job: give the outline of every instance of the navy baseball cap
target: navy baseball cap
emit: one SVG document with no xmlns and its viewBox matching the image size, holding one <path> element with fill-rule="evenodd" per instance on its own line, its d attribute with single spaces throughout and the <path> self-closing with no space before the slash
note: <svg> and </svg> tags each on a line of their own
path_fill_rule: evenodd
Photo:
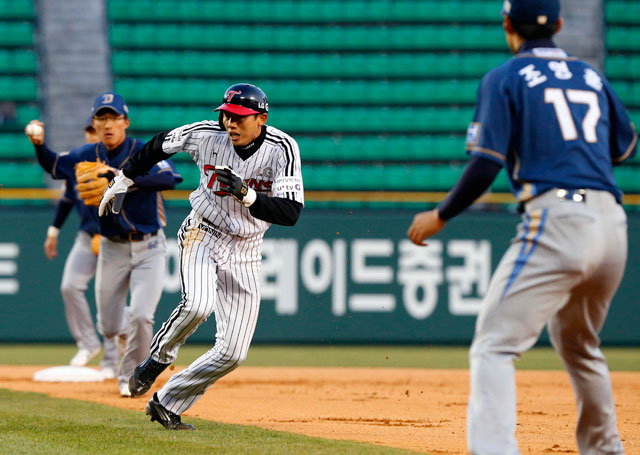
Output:
<svg viewBox="0 0 640 455">
<path fill-rule="evenodd" d="M 87 120 L 85 124 L 85 130 L 89 128 L 93 128 L 92 121 L 93 116 L 91 115 L 90 115 Z"/>
<path fill-rule="evenodd" d="M 560 16 L 560 0 L 505 0 L 503 6 L 502 15 L 509 17 L 511 20 L 522 23 L 543 25 L 549 23 L 556 23 Z"/>
<path fill-rule="evenodd" d="M 119 95 L 115 93 L 111 92 L 106 92 L 101 94 L 95 99 L 92 110 L 92 116 L 96 114 L 99 110 L 104 108 L 109 109 L 115 112 L 120 115 L 128 115 L 129 110 L 123 98 Z"/>
</svg>

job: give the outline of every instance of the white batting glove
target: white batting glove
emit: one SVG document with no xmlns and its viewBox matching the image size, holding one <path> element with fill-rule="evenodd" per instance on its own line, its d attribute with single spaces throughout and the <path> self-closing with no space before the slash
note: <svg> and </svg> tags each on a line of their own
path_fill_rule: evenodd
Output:
<svg viewBox="0 0 640 455">
<path fill-rule="evenodd" d="M 119 213 L 121 209 L 125 195 L 131 185 L 133 185 L 134 181 L 128 178 L 120 171 L 117 176 L 113 178 L 104 193 L 99 206 L 99 216 L 106 214 L 108 210 L 115 214 Z"/>
</svg>

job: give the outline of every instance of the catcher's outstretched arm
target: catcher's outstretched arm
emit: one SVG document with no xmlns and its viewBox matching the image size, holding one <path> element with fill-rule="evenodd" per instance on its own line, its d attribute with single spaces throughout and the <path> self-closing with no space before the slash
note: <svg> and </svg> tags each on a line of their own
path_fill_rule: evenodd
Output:
<svg viewBox="0 0 640 455">
<path fill-rule="evenodd" d="M 133 180 L 135 177 L 146 174 L 156 163 L 166 159 L 168 159 L 173 155 L 163 152 L 162 145 L 164 140 L 168 133 L 168 131 L 159 133 L 155 136 L 141 149 L 131 157 L 127 164 L 122 170 L 125 176 Z"/>
</svg>

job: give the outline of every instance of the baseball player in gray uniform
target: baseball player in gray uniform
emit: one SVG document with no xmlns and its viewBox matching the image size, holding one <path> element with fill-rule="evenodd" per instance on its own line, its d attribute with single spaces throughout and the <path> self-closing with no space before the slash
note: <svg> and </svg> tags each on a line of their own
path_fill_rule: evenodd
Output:
<svg viewBox="0 0 640 455">
<path fill-rule="evenodd" d="M 219 121 L 205 121 L 184 126 L 156 135 L 128 164 L 105 192 L 99 210 L 119 210 L 119 205 L 133 179 L 156 162 L 181 151 L 189 153 L 200 169 L 200 186 L 189 196 L 192 210 L 183 223 L 178 234 L 180 250 L 180 268 L 183 299 L 153 338 L 149 357 L 137 367 L 129 383 L 131 394 L 136 397 L 147 392 L 158 375 L 176 359 L 179 348 L 191 333 L 215 311 L 217 331 L 215 345 L 187 368 L 173 376 L 147 404 L 146 413 L 166 428 L 176 430 L 193 429 L 192 425 L 182 423 L 180 415 L 192 406 L 209 387 L 244 361 L 256 326 L 260 301 L 260 277 L 261 249 L 264 233 L 272 223 L 291 226 L 297 222 L 304 202 L 300 157 L 297 142 L 284 132 L 266 125 L 269 108 L 267 98 L 262 90 L 250 84 L 236 84 L 226 90 L 222 104 L 215 110 L 220 112 Z"/>
<path fill-rule="evenodd" d="M 161 296 L 166 263 L 166 243 L 163 228 L 165 224 L 165 212 L 163 200 L 159 191 L 173 188 L 182 180 L 169 161 L 160 160 L 155 165 L 148 167 L 148 172 L 137 177 L 121 213 L 99 217 L 99 224 L 101 237 L 95 284 L 98 328 L 105 338 L 112 339 L 121 333 L 127 298 L 130 293 L 126 347 L 118 371 L 118 388 L 122 396 L 129 397 L 128 381 L 135 368 L 147 355 L 153 334 L 154 313 Z M 100 178 L 105 178 L 109 173 L 116 174 L 143 145 L 142 141 L 127 136 L 126 131 L 129 126 L 128 108 L 121 96 L 107 91 L 95 99 L 92 111 L 92 121 L 100 139 L 99 143 L 85 145 L 64 154 L 58 154 L 48 148 L 44 142 L 44 132 L 29 137 L 35 148 L 40 165 L 55 178 L 77 179 L 76 171 L 81 164 L 95 162 L 106 169 Z M 34 121 L 30 122 L 43 126 L 42 122 Z"/>
<path fill-rule="evenodd" d="M 76 207 L 80 220 L 80 226 L 76 235 L 73 246 L 66 259 L 61 284 L 61 291 L 65 308 L 65 317 L 70 331 L 76 343 L 78 350 L 69 363 L 73 366 L 84 366 L 101 352 L 101 343 L 94 326 L 89 306 L 85 294 L 89 282 L 95 274 L 98 250 L 93 248 L 97 239 L 99 243 L 97 208 L 85 205 L 76 193 L 73 179 L 65 183 L 65 191 L 58 204 L 53 222 L 48 228 L 44 248 L 45 254 L 50 261 L 57 256 L 58 236 L 60 230 L 73 208 Z M 105 339 L 103 358 L 101 362 L 101 372 L 106 380 L 115 378 L 119 357 L 117 346 L 113 339 Z M 94 144 L 100 141 L 89 119 L 84 130 L 86 144 Z"/>
<path fill-rule="evenodd" d="M 471 386 L 467 427 L 468 446 L 473 455 L 519 455 L 516 439 L 516 392 L 513 360 L 534 345 L 546 324 L 552 344 L 565 363 L 578 403 L 577 444 L 581 455 L 623 455 L 623 448 L 617 429 L 615 408 L 608 368 L 600 346 L 599 333 L 605 321 L 611 301 L 622 279 L 627 257 L 627 222 L 612 167 L 634 156 L 637 150 L 637 134 L 622 104 L 605 79 L 594 68 L 557 48 L 551 38 L 561 27 L 559 0 L 513 0 L 504 2 L 503 25 L 508 46 L 516 56 L 488 73 L 480 84 L 475 115 L 467 134 L 467 150 L 472 157 L 460 180 L 439 208 L 416 215 L 407 235 L 420 246 L 427 237 L 437 234 L 449 219 L 461 212 L 488 188 L 500 169 L 505 166 L 514 194 L 522 203 L 522 223 L 492 278 L 477 319 L 475 336 L 470 351 Z"/>
</svg>

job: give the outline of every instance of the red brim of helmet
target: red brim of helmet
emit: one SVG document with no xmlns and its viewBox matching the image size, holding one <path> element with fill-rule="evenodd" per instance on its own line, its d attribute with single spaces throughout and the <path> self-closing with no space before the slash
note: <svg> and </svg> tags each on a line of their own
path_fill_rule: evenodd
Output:
<svg viewBox="0 0 640 455">
<path fill-rule="evenodd" d="M 243 106 L 232 104 L 225 103 L 213 110 L 216 111 L 226 111 L 238 115 L 242 116 L 246 116 L 256 114 L 260 114 L 260 112 L 248 108 Z"/>
</svg>

